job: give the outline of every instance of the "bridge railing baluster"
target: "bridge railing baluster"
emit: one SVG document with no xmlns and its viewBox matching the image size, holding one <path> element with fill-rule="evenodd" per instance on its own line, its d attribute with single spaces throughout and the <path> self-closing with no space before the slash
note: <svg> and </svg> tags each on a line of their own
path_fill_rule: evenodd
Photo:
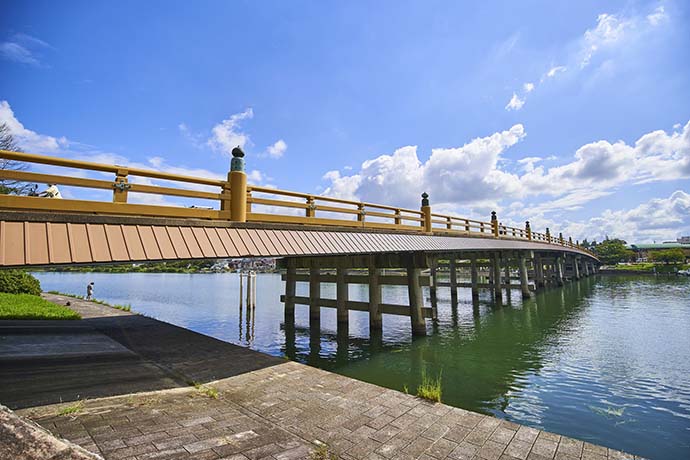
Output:
<svg viewBox="0 0 690 460">
<path fill-rule="evenodd" d="M 501 224 L 493 212 L 491 222 L 432 213 L 426 196 L 421 209 L 408 209 L 392 206 L 248 185 L 230 181 L 231 177 L 237 177 L 239 171 L 244 178 L 244 153 L 238 149 L 238 156 L 233 152 L 234 165 L 226 180 L 180 175 L 160 171 L 88 162 L 47 156 L 0 150 L 0 159 L 70 168 L 87 172 L 114 173 L 114 182 L 96 177 L 84 177 L 71 172 L 63 174 L 46 174 L 23 170 L 0 170 L 0 179 L 32 183 L 43 183 L 104 190 L 109 190 L 113 193 L 111 202 L 64 199 L 59 202 L 33 197 L 0 195 L 0 209 L 14 209 L 42 211 L 79 212 L 139 216 L 196 218 L 271 223 L 314 224 L 329 226 L 369 228 L 463 235 L 479 234 L 486 237 L 523 239 L 586 251 L 568 237 L 552 237 L 549 229 L 544 233 L 531 232 L 528 222 L 524 229 Z M 172 205 L 149 205 L 130 203 L 129 193 L 139 193 L 178 198 Z M 210 207 L 196 205 L 199 200 L 209 200 L 216 203 Z M 241 192 L 233 197 L 233 182 Z M 136 178 L 145 178 L 150 183 L 144 183 Z"/>
</svg>

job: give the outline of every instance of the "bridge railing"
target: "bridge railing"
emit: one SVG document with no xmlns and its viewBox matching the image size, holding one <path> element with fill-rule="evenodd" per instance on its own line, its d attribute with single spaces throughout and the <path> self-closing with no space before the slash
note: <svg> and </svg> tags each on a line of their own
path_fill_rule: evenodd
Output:
<svg viewBox="0 0 690 460">
<path fill-rule="evenodd" d="M 535 241 L 554 245 L 584 249 L 563 238 L 552 236 L 547 228 L 546 233 L 531 232 L 528 222 L 524 228 L 507 226 L 498 222 L 494 212 L 491 221 L 483 221 L 432 212 L 425 196 L 420 210 L 282 190 L 268 187 L 246 185 L 246 175 L 242 181 L 235 183 L 234 172 L 229 173 L 227 180 L 180 175 L 153 170 L 0 150 L 0 159 L 47 166 L 50 171 L 44 172 L 0 168 L 0 180 L 21 183 L 53 184 L 112 192 L 112 200 L 50 199 L 33 196 L 23 196 L 0 194 L 0 209 L 164 217 L 194 218 L 232 221 L 238 213 L 231 210 L 239 198 L 232 199 L 234 193 L 246 196 L 238 202 L 245 207 L 238 221 L 273 223 L 304 224 L 377 229 Z M 111 179 L 84 177 L 89 174 L 112 174 Z M 186 200 L 188 205 L 165 200 L 170 197 Z M 158 196 L 153 200 L 142 199 L 140 194 Z M 61 168 L 68 168 L 67 173 L 53 173 Z M 163 181 L 165 185 L 158 184 L 154 181 Z M 197 200 L 203 200 L 200 207 Z"/>
</svg>

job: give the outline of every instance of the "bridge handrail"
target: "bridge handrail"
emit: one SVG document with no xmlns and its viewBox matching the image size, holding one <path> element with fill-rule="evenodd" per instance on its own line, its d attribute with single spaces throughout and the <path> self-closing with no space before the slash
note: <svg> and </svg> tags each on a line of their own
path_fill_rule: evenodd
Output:
<svg viewBox="0 0 690 460">
<path fill-rule="evenodd" d="M 188 217 L 224 220 L 231 220 L 232 192 L 234 187 L 231 174 L 224 180 L 182 175 L 147 169 L 105 164 L 26 153 L 0 150 L 0 159 L 115 174 L 115 181 L 0 168 L 0 179 L 21 182 L 48 183 L 113 191 L 113 202 L 66 199 L 62 200 L 48 200 L 35 197 L 0 195 L 0 208 L 69 212 L 81 212 L 168 217 Z M 246 184 L 245 211 L 244 221 L 307 224 L 383 229 L 515 239 L 549 243 L 590 252 L 568 240 L 545 233 L 532 232 L 528 225 L 524 228 L 507 226 L 495 221 L 484 221 L 432 212 L 428 203 L 419 210 L 291 191 Z M 189 208 L 170 205 L 147 205 L 128 202 L 128 192 L 218 201 L 220 209 L 193 206 Z M 219 192 L 138 183 L 128 181 L 131 176 L 204 186 L 218 187 Z"/>
</svg>

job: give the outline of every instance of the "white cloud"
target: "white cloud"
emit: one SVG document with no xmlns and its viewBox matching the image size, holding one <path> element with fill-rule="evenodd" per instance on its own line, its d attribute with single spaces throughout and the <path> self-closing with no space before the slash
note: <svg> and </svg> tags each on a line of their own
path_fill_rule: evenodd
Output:
<svg viewBox="0 0 690 460">
<path fill-rule="evenodd" d="M 210 147 L 215 150 L 223 153 L 229 156 L 233 148 L 238 146 L 242 148 L 250 141 L 249 135 L 240 130 L 240 122 L 244 120 L 253 118 L 253 110 L 249 108 L 243 112 L 231 115 L 229 118 L 216 125 L 212 129 L 212 137 L 206 142 Z"/>
<path fill-rule="evenodd" d="M 281 158 L 284 154 L 287 149 L 287 145 L 284 140 L 280 139 L 273 144 L 269 146 L 266 150 L 267 155 L 272 158 Z"/>
<path fill-rule="evenodd" d="M 10 102 L 4 101 L 0 101 L 0 123 L 6 124 L 20 148 L 30 153 L 43 153 L 54 152 L 63 147 L 66 147 L 69 143 L 65 137 L 56 137 L 39 134 L 26 128 L 16 117 L 9 103 Z"/>
<path fill-rule="evenodd" d="M 623 18 L 613 14 L 600 14 L 597 19 L 597 24 L 595 28 L 589 29 L 584 33 L 580 61 L 580 67 L 583 68 L 589 64 L 593 55 L 603 47 L 609 47 L 621 41 L 625 35 L 628 29 L 632 28 L 634 23 L 633 19 Z"/>
<path fill-rule="evenodd" d="M 653 26 L 656 26 L 667 19 L 667 17 L 664 6 L 659 6 L 650 14 L 647 17 L 648 22 Z"/>
<path fill-rule="evenodd" d="M 553 66 L 547 71 L 546 76 L 548 78 L 552 78 L 556 76 L 558 74 L 566 71 L 568 67 L 562 66 Z"/>
<path fill-rule="evenodd" d="M 510 111 L 511 110 L 520 110 L 523 106 L 525 102 L 525 99 L 520 99 L 516 93 L 513 93 L 512 97 L 506 106 L 505 109 Z"/>
<path fill-rule="evenodd" d="M 514 92 L 510 102 L 506 105 L 505 110 L 520 110 L 526 101 L 526 96 L 548 80 L 555 78 L 572 67 L 582 71 L 592 63 L 596 55 L 604 54 L 603 61 L 596 71 L 610 73 L 616 67 L 612 56 L 620 55 L 622 51 L 628 51 L 634 43 L 651 31 L 668 18 L 662 5 L 648 15 L 628 16 L 605 13 L 598 15 L 595 26 L 587 30 L 568 47 L 572 50 L 560 58 L 568 65 L 554 65 L 539 79 L 539 85 L 530 83 L 524 83 L 520 93 Z"/>
<path fill-rule="evenodd" d="M 416 146 L 399 147 L 392 155 L 383 155 L 364 162 L 355 174 L 344 176 L 338 171 L 329 171 L 323 178 L 331 183 L 324 193 L 348 199 L 364 199 L 368 201 L 416 208 L 419 204 L 420 194 L 424 191 L 430 192 L 436 206 L 447 202 L 454 206 L 461 203 L 479 206 L 488 201 L 497 201 L 503 193 L 518 193 L 519 182 L 517 176 L 498 169 L 501 153 L 525 137 L 524 126 L 517 124 L 508 130 L 473 140 L 463 146 L 455 148 L 433 148 L 430 158 L 424 164 L 419 160 Z"/>
<path fill-rule="evenodd" d="M 445 209 L 465 216 L 469 207 L 480 213 L 478 217 L 486 218 L 487 210 L 500 209 L 500 204 L 506 200 L 541 199 L 538 203 L 530 206 L 515 200 L 508 206 L 512 211 L 504 215 L 508 218 L 542 216 L 556 212 L 570 211 L 583 208 L 587 203 L 611 194 L 624 185 L 632 186 L 641 182 L 676 180 L 690 178 L 690 120 L 682 129 L 670 133 L 656 131 L 643 135 L 631 146 L 622 141 L 612 142 L 601 140 L 586 144 L 577 149 L 568 163 L 546 168 L 543 160 L 554 160 L 553 155 L 546 158 L 530 156 L 516 160 L 521 173 L 508 171 L 501 154 L 526 136 L 523 125 L 516 125 L 508 130 L 473 140 L 460 148 L 435 148 L 426 162 L 420 161 L 417 146 L 400 147 L 392 155 L 385 155 L 363 162 L 360 168 L 352 174 L 344 175 L 338 171 L 330 171 L 323 176 L 329 184 L 324 193 L 347 199 L 389 204 L 409 208 L 418 208 L 420 194 L 424 191 L 429 192 L 435 211 Z"/>
<path fill-rule="evenodd" d="M 674 241 L 677 237 L 690 234 L 690 193 L 678 189 L 667 198 L 654 198 L 631 209 L 625 210 L 606 210 L 599 216 L 593 217 L 584 221 L 568 223 L 565 227 L 566 231 L 575 231 L 578 239 L 596 239 L 600 241 L 607 236 L 622 238 L 629 243 L 637 243 L 669 241 Z"/>
<path fill-rule="evenodd" d="M 52 48 L 49 44 L 37 38 L 22 33 L 13 35 L 8 41 L 0 43 L 0 56 L 4 59 L 33 66 L 42 66 L 38 54 L 41 49 Z"/>
<path fill-rule="evenodd" d="M 192 145 L 197 148 L 202 148 L 205 144 L 204 136 L 200 133 L 196 133 L 191 130 L 186 123 L 178 123 L 178 129 L 182 136 Z"/>
</svg>

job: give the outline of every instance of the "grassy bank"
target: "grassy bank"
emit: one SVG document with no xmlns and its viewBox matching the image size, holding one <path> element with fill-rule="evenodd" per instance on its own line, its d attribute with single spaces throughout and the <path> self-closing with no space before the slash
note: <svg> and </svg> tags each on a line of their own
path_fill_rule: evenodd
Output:
<svg viewBox="0 0 690 460">
<path fill-rule="evenodd" d="M 641 263 L 619 264 L 612 266 L 606 266 L 604 270 L 611 271 L 631 272 L 648 273 L 653 273 L 655 272 L 660 274 L 669 273 L 674 273 L 679 270 L 688 269 L 688 265 L 678 264 L 664 264 L 649 262 L 643 262 Z"/>
<path fill-rule="evenodd" d="M 131 305 L 127 304 L 128 305 L 114 304 L 110 304 L 104 301 L 96 299 L 92 299 L 87 301 L 101 305 L 106 306 L 128 312 L 132 311 L 131 310 Z M 60 295 L 70 297 L 81 300 L 88 300 L 83 296 L 74 294 L 66 293 L 54 290 L 47 292 L 50 294 Z"/>
<path fill-rule="evenodd" d="M 0 293 L 0 320 L 23 319 L 41 319 L 70 320 L 82 318 L 79 314 L 68 308 L 51 303 L 37 296 L 26 294 L 16 294 Z"/>
</svg>

